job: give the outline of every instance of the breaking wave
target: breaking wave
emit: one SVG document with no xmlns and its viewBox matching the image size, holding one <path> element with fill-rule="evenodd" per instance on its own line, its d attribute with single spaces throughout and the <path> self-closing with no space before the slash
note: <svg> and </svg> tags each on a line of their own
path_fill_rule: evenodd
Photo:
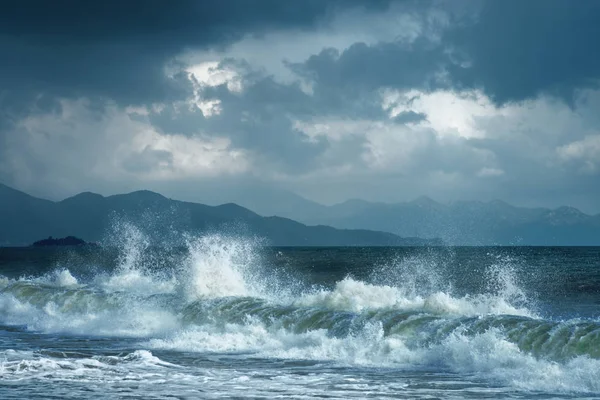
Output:
<svg viewBox="0 0 600 400">
<path fill-rule="evenodd" d="M 349 276 L 328 287 L 303 287 L 302 282 L 267 268 L 262 264 L 260 247 L 255 242 L 218 235 L 188 238 L 185 253 L 168 268 L 158 268 L 145 257 L 148 247 L 143 234 L 133 228 L 122 244 L 116 268 L 110 271 L 100 271 L 87 279 L 64 267 L 40 277 L 0 278 L 0 323 L 21 326 L 34 331 L 138 338 L 141 348 L 216 353 L 252 353 L 256 358 L 297 359 L 376 367 L 436 367 L 451 371 L 471 374 L 516 388 L 582 392 L 600 392 L 600 322 L 592 320 L 554 320 L 541 317 L 520 287 L 510 266 L 501 263 L 488 270 L 489 291 L 457 296 L 431 260 L 399 260 L 378 270 L 372 279 L 360 280 Z M 0 374 L 13 375 L 28 371 L 35 374 L 64 369 L 60 361 L 6 352 L 0 362 Z M 146 349 L 116 359 L 81 359 L 69 368 L 118 370 L 119 363 L 138 362 L 162 366 L 162 362 Z"/>
</svg>

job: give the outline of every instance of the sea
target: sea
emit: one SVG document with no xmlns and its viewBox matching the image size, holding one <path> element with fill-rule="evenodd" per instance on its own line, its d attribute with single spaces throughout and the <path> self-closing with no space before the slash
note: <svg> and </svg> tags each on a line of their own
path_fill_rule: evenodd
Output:
<svg viewBox="0 0 600 400">
<path fill-rule="evenodd" d="M 564 399 L 600 398 L 600 247 L 421 247 L 273 248 L 258 239 L 222 235 L 186 236 L 178 246 L 148 242 L 141 230 L 131 229 L 109 245 L 69 248 L 0 248 L 0 399 L 119 399 L 316 398 L 339 399 L 393 398 L 420 399 Z"/>
</svg>

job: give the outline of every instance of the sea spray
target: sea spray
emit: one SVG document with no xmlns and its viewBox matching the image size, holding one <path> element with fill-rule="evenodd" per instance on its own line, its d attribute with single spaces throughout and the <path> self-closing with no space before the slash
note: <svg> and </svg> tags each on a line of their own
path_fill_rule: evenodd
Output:
<svg viewBox="0 0 600 400">
<path fill-rule="evenodd" d="M 454 294 L 453 283 L 442 274 L 447 273 L 447 260 L 436 257 L 426 257 L 422 255 L 403 258 L 397 257 L 374 268 L 368 279 L 373 283 L 357 280 L 351 277 L 347 277 L 337 282 L 332 289 L 324 289 L 310 290 L 295 300 L 295 304 L 304 306 L 321 307 L 358 312 L 383 308 L 390 308 L 400 310 L 419 310 L 434 314 L 451 314 L 469 316 L 494 314 L 498 315 L 507 314 L 525 316 L 535 316 L 527 297 L 518 284 L 517 279 L 510 263 L 494 263 L 486 271 L 488 290 L 481 293 L 467 294 L 462 296 Z"/>
<path fill-rule="evenodd" d="M 392 259 L 383 261 L 373 269 L 369 275 L 368 280 L 374 284 L 380 286 L 393 286 L 400 292 L 402 297 L 407 297 L 426 296 L 438 292 L 444 292 L 449 293 L 453 291 L 452 283 L 448 278 L 448 264 L 452 257 L 452 253 L 444 254 L 445 257 L 434 253 L 428 252 L 428 253 L 417 255 L 410 255 L 406 257 L 394 256 Z"/>
<path fill-rule="evenodd" d="M 256 249 L 252 242 L 244 240 L 235 240 L 219 235 L 210 235 L 198 238 L 188 237 L 187 244 L 189 254 L 183 265 L 181 275 L 184 293 L 189 301 L 204 297 L 245 296 L 258 293 L 258 290 L 252 268 L 256 261 Z"/>
<path fill-rule="evenodd" d="M 78 284 L 77 280 L 71 273 L 68 269 L 60 269 L 54 271 L 54 282 L 59 286 L 66 287 L 70 286 L 74 286 Z"/>
<path fill-rule="evenodd" d="M 174 257 L 167 251 L 156 250 L 147 245 L 143 232 L 132 230 L 123 237 L 114 269 L 100 272 L 91 279 L 82 279 L 64 266 L 52 273 L 37 278 L 3 279 L 0 289 L 0 323 L 8 325 L 23 325 L 33 331 L 74 335 L 135 338 L 140 349 L 196 352 L 210 354 L 252 354 L 253 358 L 268 360 L 309 360 L 337 365 L 385 368 L 437 368 L 450 373 L 470 374 L 495 383 L 528 390 L 549 389 L 556 391 L 598 392 L 600 324 L 594 321 L 567 320 L 557 321 L 540 318 L 532 308 L 510 260 L 502 260 L 484 268 L 487 286 L 478 292 L 456 294 L 447 264 L 426 255 L 392 258 L 364 280 L 345 274 L 331 287 L 303 288 L 296 280 L 288 283 L 295 290 L 285 290 L 286 283 L 275 274 L 270 275 L 259 244 L 253 241 L 221 235 L 187 236 L 185 247 L 170 269 L 157 269 L 160 257 Z M 5 364 L 5 371 L 14 371 L 14 364 Z"/>
<path fill-rule="evenodd" d="M 114 224 L 110 243 L 118 249 L 117 266 L 111 274 L 101 273 L 96 276 L 94 283 L 110 292 L 119 291 L 142 294 L 171 293 L 177 283 L 176 277 L 165 269 L 155 267 L 158 260 L 159 266 L 164 266 L 158 259 L 163 258 L 167 251 L 162 251 L 158 253 L 150 251 L 151 242 L 148 236 L 139 228 L 126 221 L 120 221 Z"/>
<path fill-rule="evenodd" d="M 518 280 L 517 274 L 514 266 L 515 260 L 511 257 L 497 257 L 497 262 L 491 265 L 486 271 L 486 275 L 487 289 L 488 293 L 494 293 L 503 299 L 508 303 L 517 306 L 527 307 L 531 309 L 535 307 L 534 301 L 527 294 Z"/>
</svg>

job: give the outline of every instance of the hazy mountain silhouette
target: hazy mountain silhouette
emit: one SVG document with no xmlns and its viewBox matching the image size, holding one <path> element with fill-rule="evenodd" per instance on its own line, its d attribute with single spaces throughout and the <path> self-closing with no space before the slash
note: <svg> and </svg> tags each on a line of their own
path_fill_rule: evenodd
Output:
<svg viewBox="0 0 600 400">
<path fill-rule="evenodd" d="M 434 243 L 414 238 L 402 238 L 392 233 L 363 230 L 336 229 L 328 226 L 308 226 L 283 217 L 263 217 L 245 208 L 232 203 L 215 206 L 172 200 L 154 192 L 142 191 L 105 197 L 97 194 L 87 192 L 56 202 L 39 199 L 4 185 L 0 184 L 0 245 L 28 245 L 42 238 L 73 236 L 92 242 L 101 241 L 113 226 L 125 221 L 141 226 L 157 238 L 167 240 L 173 231 L 203 233 L 213 231 L 253 235 L 266 238 L 268 244 L 289 246 L 416 245 Z"/>
<path fill-rule="evenodd" d="M 600 215 L 589 215 L 571 207 L 560 207 L 556 209 L 515 207 L 501 200 L 487 202 L 473 201 L 459 201 L 447 204 L 443 204 L 426 197 L 421 197 L 413 201 L 393 204 L 368 202 L 354 199 L 330 206 L 313 203 L 308 207 L 299 206 L 288 211 L 279 210 L 280 215 L 308 224 L 326 224 L 337 228 L 354 229 L 358 228 L 389 232 L 402 236 L 410 236 L 426 238 L 441 238 L 445 243 L 462 245 L 600 245 Z"/>
<path fill-rule="evenodd" d="M 560 207 L 556 209 L 515 207 L 501 200 L 487 202 L 473 201 L 461 201 L 443 204 L 426 197 L 403 203 L 379 203 L 353 199 L 331 206 L 322 205 L 285 190 L 268 190 L 260 195 L 250 196 L 232 191 L 223 195 L 223 201 L 235 200 L 252 210 L 231 203 L 215 206 L 171 200 L 155 192 L 143 191 L 106 197 L 87 192 L 56 202 L 36 198 L 0 184 L 0 245 L 25 244 L 50 236 L 59 237 L 74 235 L 89 241 L 99 241 L 116 218 L 124 216 L 129 220 L 145 225 L 155 225 L 155 230 L 170 229 L 201 231 L 224 229 L 239 230 L 266 237 L 273 245 L 353 245 L 422 244 L 416 238 L 441 238 L 445 243 L 461 245 L 600 245 L 600 215 L 589 215 L 571 207 Z"/>
<path fill-rule="evenodd" d="M 200 190 L 196 190 L 188 191 L 187 198 L 195 202 L 211 205 L 217 205 L 232 202 L 249 209 L 263 216 L 285 216 L 290 215 L 297 211 L 304 215 L 314 215 L 319 213 L 325 206 L 307 199 L 291 191 L 274 187 L 271 185 L 260 182 L 237 182 L 233 183 L 229 182 L 221 183 L 203 184 Z"/>
</svg>

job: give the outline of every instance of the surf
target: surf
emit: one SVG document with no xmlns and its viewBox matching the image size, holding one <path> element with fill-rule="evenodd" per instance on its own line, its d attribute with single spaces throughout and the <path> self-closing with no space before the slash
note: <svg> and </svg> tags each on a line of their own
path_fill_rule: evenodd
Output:
<svg viewBox="0 0 600 400">
<path fill-rule="evenodd" d="M 135 339 L 147 359 L 156 351 L 182 351 L 203 354 L 247 354 L 266 359 L 312 360 L 316 362 L 379 368 L 440 368 L 451 372 L 471 374 L 518 388 L 584 392 L 600 392 L 600 321 L 587 319 L 554 319 L 543 316 L 520 285 L 509 263 L 503 262 L 494 265 L 486 272 L 489 283 L 487 290 L 479 293 L 456 294 L 444 273 L 431 259 L 413 258 L 391 261 L 375 269 L 366 280 L 347 275 L 330 286 L 305 285 L 297 274 L 271 270 L 263 262 L 261 245 L 255 241 L 220 235 L 186 236 L 183 254 L 173 259 L 169 268 L 156 268 L 159 252 L 148 258 L 149 249 L 142 231 L 133 231 L 121 244 L 115 267 L 111 270 L 97 270 L 88 276 L 63 266 L 43 275 L 0 279 L 0 323 L 35 332 L 108 337 L 127 337 Z M 2 368 L 8 374 L 12 373 L 14 361 L 2 361 Z"/>
</svg>

